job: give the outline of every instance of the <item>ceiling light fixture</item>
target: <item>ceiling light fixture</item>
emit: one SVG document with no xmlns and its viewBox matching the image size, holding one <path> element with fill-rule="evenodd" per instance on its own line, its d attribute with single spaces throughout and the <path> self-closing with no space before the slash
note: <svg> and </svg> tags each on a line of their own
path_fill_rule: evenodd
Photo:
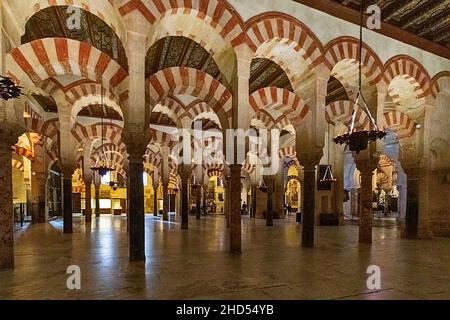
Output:
<svg viewBox="0 0 450 320">
<path fill-rule="evenodd" d="M 11 78 L 2 76 L 0 74 L 0 98 L 7 101 L 11 99 L 15 99 L 19 98 L 22 93 L 22 87 L 15 84 Z"/>
<path fill-rule="evenodd" d="M 360 15 L 360 32 L 359 55 L 359 82 L 358 93 L 353 108 L 351 123 L 346 134 L 335 137 L 334 142 L 341 145 L 345 144 L 349 146 L 349 150 L 358 154 L 362 151 L 367 149 L 370 142 L 374 142 L 379 139 L 383 139 L 387 134 L 384 130 L 380 130 L 370 111 L 366 100 L 362 92 L 362 57 L 363 35 L 363 16 L 364 0 L 361 0 Z M 357 130 L 355 126 L 357 111 L 358 107 L 362 109 L 370 119 L 370 126 L 369 130 L 364 129 L 362 130 Z"/>
</svg>

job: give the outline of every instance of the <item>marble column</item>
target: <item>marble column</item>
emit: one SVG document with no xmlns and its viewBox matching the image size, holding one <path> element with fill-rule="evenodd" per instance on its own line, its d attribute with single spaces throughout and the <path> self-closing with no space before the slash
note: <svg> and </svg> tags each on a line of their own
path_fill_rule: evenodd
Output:
<svg viewBox="0 0 450 320">
<path fill-rule="evenodd" d="M 169 214 L 170 206 L 169 191 L 168 193 L 169 187 L 169 182 L 163 182 L 162 186 L 163 188 L 163 221 L 169 221 Z"/>
<path fill-rule="evenodd" d="M 144 198 L 144 193 L 143 174 L 144 170 L 143 165 L 143 152 L 132 152 L 135 148 L 129 148 L 130 151 L 129 156 L 129 186 L 130 190 L 128 203 L 129 207 L 129 248 L 130 252 L 129 261 L 145 261 L 145 221 Z"/>
<path fill-rule="evenodd" d="M 42 145 L 36 144 L 34 147 L 35 154 L 35 158 L 31 165 L 31 169 L 32 173 L 31 178 L 31 185 L 32 207 L 32 223 L 46 223 L 46 182 L 48 176 L 46 172 L 44 157 L 44 150 Z"/>
<path fill-rule="evenodd" d="M 372 205 L 373 201 L 373 173 L 377 165 L 377 161 L 371 157 L 366 159 L 356 160 L 355 161 L 357 168 L 360 172 L 361 183 L 360 192 L 360 197 L 361 209 L 359 223 L 359 242 L 371 244 L 372 242 L 373 213 L 373 209 Z"/>
<path fill-rule="evenodd" d="M 158 186 L 156 183 L 154 186 L 154 212 L 153 214 L 156 218 L 158 215 Z"/>
<path fill-rule="evenodd" d="M 278 219 L 285 219 L 284 208 L 284 169 L 285 168 L 281 167 L 274 180 L 274 217 Z M 282 163 L 281 166 L 283 165 Z"/>
<path fill-rule="evenodd" d="M 98 219 L 100 216 L 100 178 L 98 177 L 97 176 L 94 183 L 95 191 L 95 215 Z"/>
<path fill-rule="evenodd" d="M 73 191 L 72 186 L 72 182 L 73 168 L 64 168 L 63 171 L 63 227 L 64 233 L 68 234 L 73 233 L 73 210 L 72 195 Z"/>
<path fill-rule="evenodd" d="M 201 200 L 202 196 L 201 191 L 201 186 L 199 185 L 195 187 L 196 195 L 196 219 L 199 220 L 201 219 Z"/>
<path fill-rule="evenodd" d="M 32 219 L 33 224 L 46 223 L 46 186 L 47 174 L 40 172 L 34 172 L 31 177 L 32 193 L 33 208 Z"/>
<path fill-rule="evenodd" d="M 266 176 L 265 179 L 267 187 L 267 199 L 266 220 L 266 226 L 273 226 L 273 191 L 274 177 L 272 176 Z"/>
<path fill-rule="evenodd" d="M 224 205 L 224 212 L 226 223 L 226 228 L 230 228 L 230 205 L 231 201 L 230 182 L 230 178 L 229 176 L 225 176 L 223 177 L 224 187 L 224 194 L 225 198 Z"/>
<path fill-rule="evenodd" d="M 412 239 L 416 238 L 423 239 L 429 239 L 433 237 L 429 224 L 429 219 L 424 202 L 426 201 L 427 191 L 428 185 L 426 169 L 422 167 L 418 167 L 416 168 L 405 168 L 403 169 L 407 177 L 407 182 L 406 189 L 407 187 L 406 210 L 406 217 L 402 227 L 402 237 Z"/>
<path fill-rule="evenodd" d="M 3 136 L 0 136 L 0 183 L 1 187 L 0 198 L 0 270 L 5 269 L 14 268 L 14 224 L 13 201 L 12 171 L 12 167 L 11 163 L 12 159 L 11 146 L 14 142 L 10 141 L 10 142 L 2 140 Z"/>
<path fill-rule="evenodd" d="M 304 180 L 303 197 L 304 201 L 303 206 L 302 237 L 302 247 L 314 247 L 314 237 L 315 215 L 315 200 L 316 178 L 316 163 L 306 163 L 303 168 L 304 172 Z"/>
<path fill-rule="evenodd" d="M 207 190 L 206 188 L 208 187 L 204 186 L 203 185 L 202 191 L 202 195 L 203 211 L 203 215 L 207 215 L 207 211 L 206 194 Z"/>
<path fill-rule="evenodd" d="M 257 205 L 256 201 L 257 197 L 256 195 L 257 191 L 257 186 L 255 185 L 253 186 L 252 187 L 252 209 L 251 218 L 255 218 L 256 216 Z"/>
<path fill-rule="evenodd" d="M 230 190 L 235 191 L 230 193 L 230 253 L 241 253 L 241 175 L 242 165 L 230 165 Z"/>
<path fill-rule="evenodd" d="M 92 180 L 90 179 L 85 179 L 85 223 L 91 223 L 92 219 L 92 199 L 91 192 Z"/>
<path fill-rule="evenodd" d="M 188 166 L 186 165 L 182 165 L 180 174 L 181 180 L 181 212 L 182 224 L 181 228 L 184 230 L 187 230 L 189 225 L 189 183 L 190 171 Z"/>
</svg>

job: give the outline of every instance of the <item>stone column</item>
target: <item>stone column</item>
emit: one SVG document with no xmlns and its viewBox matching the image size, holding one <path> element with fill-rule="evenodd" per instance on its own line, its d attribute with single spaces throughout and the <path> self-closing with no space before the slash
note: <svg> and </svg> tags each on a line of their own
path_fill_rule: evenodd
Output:
<svg viewBox="0 0 450 320">
<path fill-rule="evenodd" d="M 154 189 L 154 212 L 153 214 L 156 218 L 158 215 L 158 185 L 155 183 L 153 187 Z"/>
<path fill-rule="evenodd" d="M 332 148 L 334 155 L 334 164 L 332 168 L 335 180 L 337 181 L 333 184 L 333 212 L 338 215 L 340 225 L 344 224 L 344 160 L 342 146 L 334 145 Z"/>
<path fill-rule="evenodd" d="M 203 211 L 203 215 L 207 215 L 207 206 L 206 199 L 207 201 L 206 197 L 207 187 L 204 185 L 202 188 L 202 195 Z"/>
<path fill-rule="evenodd" d="M 181 208 L 182 224 L 181 228 L 184 230 L 187 230 L 189 225 L 189 187 L 190 167 L 187 165 L 181 165 L 180 169 L 181 185 Z"/>
<path fill-rule="evenodd" d="M 47 174 L 42 172 L 34 172 L 31 177 L 32 193 L 33 208 L 32 221 L 34 224 L 45 223 L 46 221 L 46 186 Z"/>
<path fill-rule="evenodd" d="M 163 221 L 169 221 L 169 214 L 170 206 L 169 191 L 168 193 L 169 187 L 169 182 L 164 181 L 162 184 L 163 194 Z"/>
<path fill-rule="evenodd" d="M 322 157 L 322 151 L 311 151 L 310 152 L 298 153 L 299 157 L 299 161 L 303 168 L 304 173 L 303 194 L 302 238 L 302 247 L 314 248 L 314 237 L 315 215 L 315 203 L 316 181 L 316 166 L 319 164 Z"/>
<path fill-rule="evenodd" d="M 199 185 L 195 187 L 196 191 L 196 219 L 199 220 L 201 219 L 201 200 L 202 196 L 201 191 L 201 186 Z"/>
<path fill-rule="evenodd" d="M 90 179 L 86 179 L 86 177 L 84 181 L 85 183 L 85 223 L 90 224 L 92 220 L 92 201 L 91 192 L 92 180 Z"/>
<path fill-rule="evenodd" d="M 143 162 L 144 149 L 140 144 L 135 148 L 131 142 L 131 149 L 128 143 L 129 157 L 129 186 L 130 190 L 128 203 L 129 209 L 129 248 L 130 252 L 129 261 L 145 261 L 145 221 L 144 198 L 143 171 L 144 173 Z"/>
<path fill-rule="evenodd" d="M 402 226 L 402 237 L 412 239 L 418 238 L 423 239 L 428 239 L 432 238 L 432 233 L 429 226 L 429 220 L 427 212 L 423 209 L 421 196 L 426 192 L 427 185 L 425 168 L 413 168 L 402 168 L 407 176 L 406 218 Z"/>
<path fill-rule="evenodd" d="M 72 167 L 63 167 L 62 171 L 63 173 L 63 227 L 64 233 L 68 234 L 73 233 L 73 210 L 72 195 L 73 191 L 72 188 L 72 176 L 74 171 Z"/>
<path fill-rule="evenodd" d="M 252 187 L 252 211 L 251 218 L 255 218 L 256 216 L 256 212 L 257 208 L 256 199 L 257 187 L 258 186 L 254 185 Z"/>
<path fill-rule="evenodd" d="M 96 177 L 94 181 L 95 193 L 95 215 L 98 219 L 100 216 L 100 190 L 101 178 L 96 173 Z"/>
<path fill-rule="evenodd" d="M 266 220 L 266 226 L 273 226 L 273 189 L 274 177 L 272 176 L 266 176 L 265 179 L 267 187 L 267 199 Z"/>
<path fill-rule="evenodd" d="M 283 165 L 282 163 L 278 173 L 275 177 L 274 182 L 274 210 L 275 218 L 280 219 L 285 219 L 284 208 L 283 204 L 284 204 L 284 171 Z"/>
<path fill-rule="evenodd" d="M 36 224 L 37 223 L 46 223 L 46 182 L 48 176 L 46 172 L 44 157 L 45 157 L 44 152 L 42 145 L 34 145 L 35 155 L 35 160 L 31 164 L 31 169 L 32 173 L 31 178 L 32 208 L 32 222 Z"/>
<path fill-rule="evenodd" d="M 6 131 L 5 136 L 1 134 L 3 128 L 0 127 L 0 184 L 1 188 L 0 197 L 0 270 L 5 269 L 14 268 L 14 224 L 13 201 L 12 170 L 12 166 L 11 164 L 12 160 L 11 145 L 14 143 L 9 136 L 9 140 Z"/>
<path fill-rule="evenodd" d="M 224 205 L 224 212 L 226 223 L 226 227 L 229 228 L 230 228 L 230 201 L 231 197 L 230 188 L 230 177 L 224 174 L 226 173 L 224 171 L 223 183 L 224 181 L 224 187 L 225 195 L 224 193 L 225 198 Z"/>
<path fill-rule="evenodd" d="M 230 165 L 230 190 L 234 190 L 234 192 L 230 192 L 231 197 L 230 198 L 230 253 L 241 253 L 241 175 L 242 165 Z"/>
<path fill-rule="evenodd" d="M 359 242 L 371 244 L 372 242 L 373 211 L 372 202 L 373 204 L 373 192 L 372 188 L 373 178 L 373 173 L 377 166 L 377 159 L 371 156 L 365 158 L 359 159 L 355 159 L 355 161 L 357 168 L 360 172 L 361 182 L 360 193 L 360 197 L 361 209 L 359 223 Z M 360 154 L 357 158 L 362 156 Z"/>
</svg>

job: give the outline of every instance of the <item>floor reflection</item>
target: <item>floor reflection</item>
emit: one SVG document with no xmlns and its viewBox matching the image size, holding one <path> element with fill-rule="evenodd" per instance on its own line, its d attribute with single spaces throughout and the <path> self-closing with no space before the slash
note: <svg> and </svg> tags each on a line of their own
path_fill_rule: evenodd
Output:
<svg viewBox="0 0 450 320">
<path fill-rule="evenodd" d="M 189 230 L 182 230 L 179 216 L 171 215 L 168 222 L 152 215 L 145 216 L 146 263 L 129 263 L 127 221 L 126 216 L 109 216 L 93 217 L 92 224 L 86 225 L 82 217 L 74 217 L 74 233 L 69 235 L 62 234 L 62 220 L 54 220 L 47 224 L 33 225 L 16 238 L 16 267 L 14 271 L 0 272 L 0 298 L 15 299 L 249 299 L 325 299 L 436 298 L 450 299 L 450 239 L 435 239 L 431 241 L 402 240 L 396 227 L 374 227 L 374 242 L 372 246 L 358 244 L 358 227 L 354 225 L 335 227 L 316 227 L 316 249 L 305 249 L 301 247 L 301 226 L 296 223 L 294 218 L 275 221 L 275 226 L 267 228 L 264 221 L 243 217 L 242 234 L 243 252 L 241 256 L 228 254 L 229 237 L 224 216 L 202 216 L 201 220 L 196 220 L 195 216 L 189 216 Z M 376 294 L 366 288 L 367 268 L 370 264 L 379 265 L 382 271 L 383 290 Z M 82 290 L 78 292 L 68 291 L 65 286 L 67 278 L 66 270 L 69 265 L 79 265 L 82 272 Z"/>
</svg>

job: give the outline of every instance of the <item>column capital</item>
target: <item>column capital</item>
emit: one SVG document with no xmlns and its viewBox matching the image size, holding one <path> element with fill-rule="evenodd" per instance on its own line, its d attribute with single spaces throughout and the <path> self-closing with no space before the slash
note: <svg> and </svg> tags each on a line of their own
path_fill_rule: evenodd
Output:
<svg viewBox="0 0 450 320">
<path fill-rule="evenodd" d="M 127 152 L 129 157 L 129 161 L 134 163 L 139 162 L 143 162 L 143 158 L 147 148 L 149 142 L 147 138 L 142 134 L 131 134 L 123 133 L 123 140 L 127 148 Z"/>
<path fill-rule="evenodd" d="M 6 151 L 7 150 L 11 151 L 11 146 L 15 145 L 17 143 L 18 139 L 24 132 L 24 131 L 18 124 L 6 122 L 0 122 L 0 150 L 2 149 Z"/>
<path fill-rule="evenodd" d="M 189 179 L 190 176 L 192 171 L 192 166 L 188 164 L 182 164 L 178 166 L 178 171 L 180 176 L 182 180 Z"/>
<path fill-rule="evenodd" d="M 70 177 L 71 180 L 72 176 L 73 175 L 76 168 L 76 165 L 72 164 L 63 164 L 61 167 L 61 172 L 63 175 L 64 179 L 68 179 Z"/>
<path fill-rule="evenodd" d="M 354 154 L 353 156 L 357 169 L 362 173 L 371 173 L 377 168 L 379 161 L 380 157 L 380 153 L 376 152 L 372 153 L 369 152 L 371 151 L 365 151 L 359 154 Z"/>
<path fill-rule="evenodd" d="M 238 171 L 240 172 L 242 171 L 242 167 L 244 167 L 240 164 L 231 164 L 229 165 L 230 173 Z"/>
<path fill-rule="evenodd" d="M 305 170 L 311 170 L 315 168 L 316 166 L 320 164 L 320 160 L 322 159 L 323 155 L 323 149 L 317 147 L 309 151 L 306 151 L 298 152 L 297 155 L 298 160 L 301 166 L 303 166 Z"/>
</svg>

